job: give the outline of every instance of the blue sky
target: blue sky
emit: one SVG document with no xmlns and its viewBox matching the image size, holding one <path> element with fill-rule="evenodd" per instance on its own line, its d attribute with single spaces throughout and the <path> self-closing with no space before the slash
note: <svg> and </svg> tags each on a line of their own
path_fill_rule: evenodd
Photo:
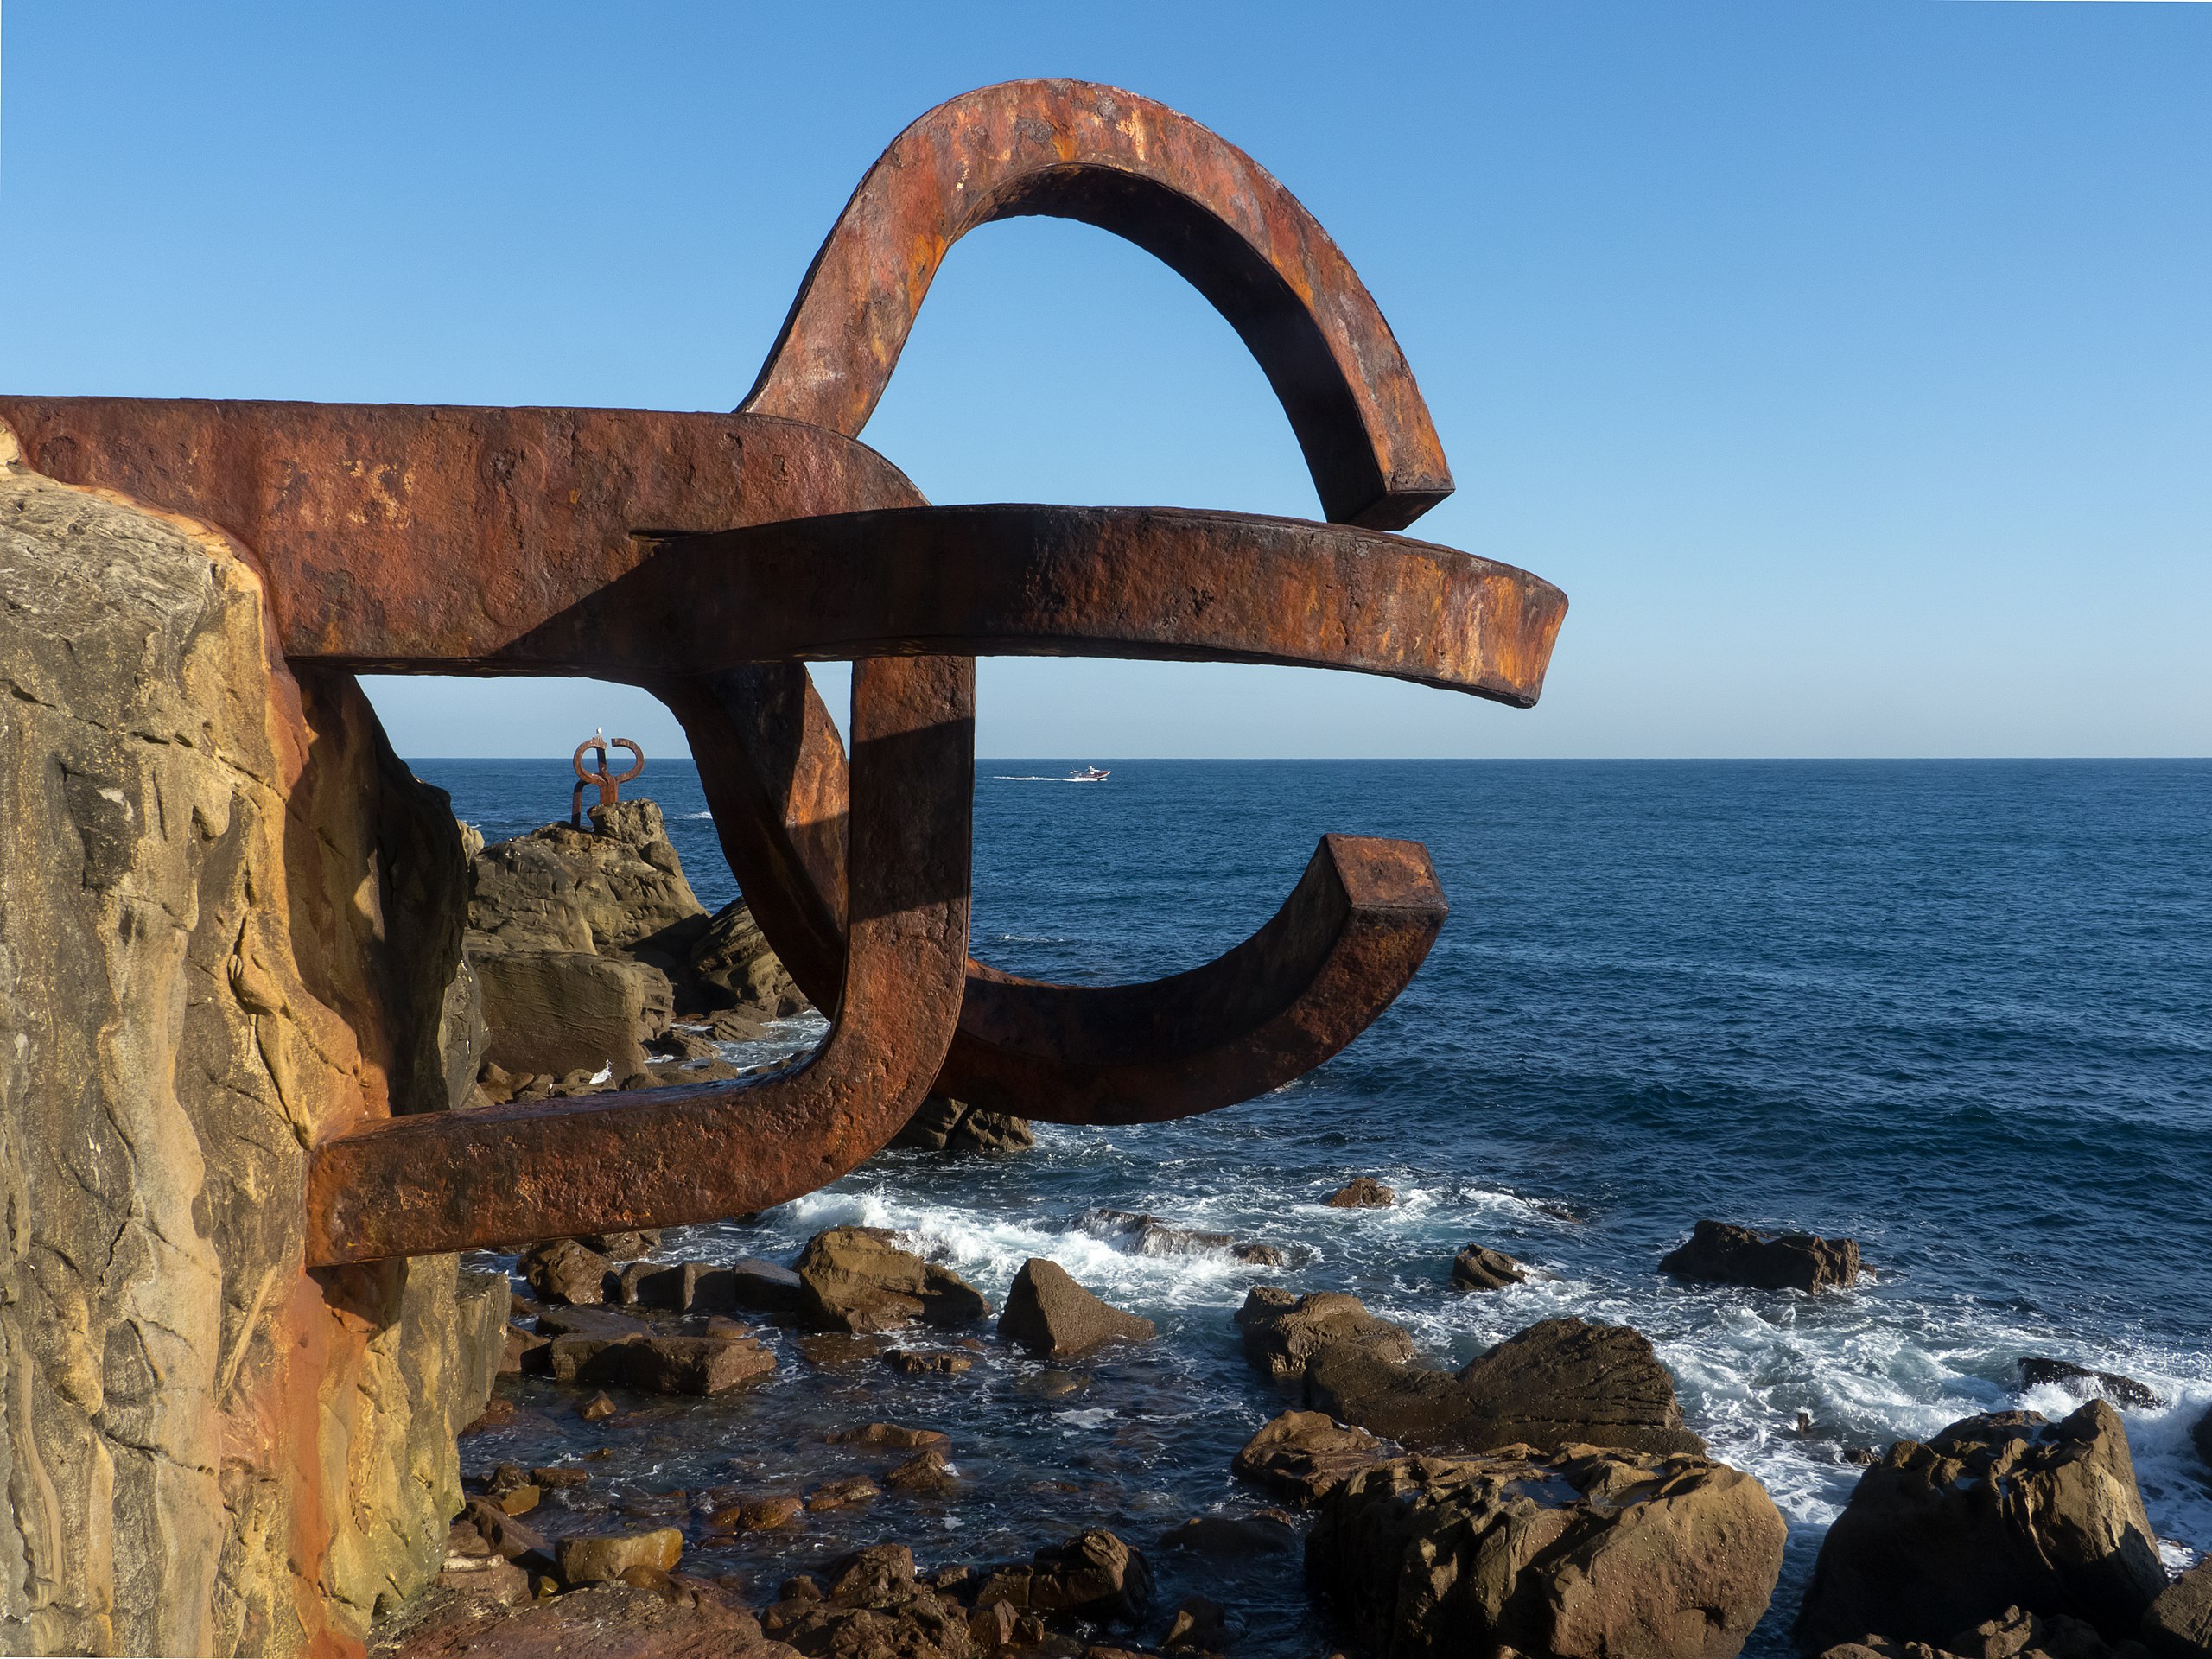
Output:
<svg viewBox="0 0 2212 1659">
<path fill-rule="evenodd" d="M 1169 102 L 1245 148 L 1297 193 L 1342 245 L 1389 317 L 1427 392 L 1460 486 L 1417 533 L 1539 571 L 1573 599 L 1542 705 L 1525 712 L 1376 680 L 1285 669 L 1006 660 L 984 664 L 980 747 L 1033 756 L 2212 754 L 2212 5 L 1826 3 L 1022 6 L 137 5 L 12 0 L 0 42 L 0 384 L 17 391 L 731 408 L 746 391 L 819 238 L 873 156 L 915 114 L 969 86 L 1039 73 L 1109 80 Z M 1088 226 L 1028 219 L 978 232 L 951 254 L 867 438 L 937 499 L 1179 503 L 1310 516 L 1318 510 L 1287 425 L 1229 327 L 1163 267 Z M 403 753 L 556 753 L 601 722 L 667 753 L 681 740 L 639 694 L 584 683 L 378 681 L 371 688 Z"/>
</svg>

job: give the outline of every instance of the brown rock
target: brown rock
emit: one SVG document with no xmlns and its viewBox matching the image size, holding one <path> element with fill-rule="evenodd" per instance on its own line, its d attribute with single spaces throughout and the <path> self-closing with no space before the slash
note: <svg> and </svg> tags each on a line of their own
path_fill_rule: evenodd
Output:
<svg viewBox="0 0 2212 1659">
<path fill-rule="evenodd" d="M 672 1527 L 626 1534 L 574 1535 L 559 1540 L 555 1554 L 561 1579 L 569 1586 L 619 1581 L 626 1571 L 639 1566 L 652 1567 L 664 1573 L 672 1571 L 682 1556 L 683 1533 Z"/>
<path fill-rule="evenodd" d="M 370 1650 L 371 1659 L 779 1659 L 790 1650 L 761 1643 L 760 1625 L 751 1616 L 718 1594 L 671 1600 L 659 1589 L 639 1589 L 617 1581 L 555 1595 L 486 1619 L 480 1603 L 463 1598 L 431 1599 L 378 1628 Z"/>
<path fill-rule="evenodd" d="M 524 1484 L 507 1489 L 500 1492 L 494 1500 L 501 1510 L 510 1516 L 519 1516 L 529 1512 L 537 1507 L 543 1497 L 542 1490 L 534 1484 Z"/>
<path fill-rule="evenodd" d="M 1138 1254 L 1154 1256 L 1221 1254 L 1249 1265 L 1277 1267 L 1289 1264 L 1289 1253 L 1275 1245 L 1239 1240 L 1230 1234 L 1175 1226 L 1154 1215 L 1099 1207 L 1084 1212 L 1081 1224 L 1094 1236 L 1119 1243 Z"/>
<path fill-rule="evenodd" d="M 477 1559 L 459 1561 L 449 1557 L 434 1581 L 440 1588 L 453 1591 L 462 1596 L 507 1606 L 527 1599 L 530 1594 L 530 1576 L 524 1569 L 495 1554 Z"/>
<path fill-rule="evenodd" d="M 541 1301 L 556 1306 L 598 1305 L 605 1300 L 613 1264 L 607 1258 L 573 1239 L 558 1239 L 537 1246 L 524 1254 L 518 1262 L 518 1270 L 527 1281 Z"/>
<path fill-rule="evenodd" d="M 1034 1135 L 1027 1120 L 1007 1114 L 975 1109 L 959 1102 L 931 1095 L 925 1102 L 890 1144 L 906 1148 L 1000 1155 L 1024 1150 L 1034 1145 Z"/>
<path fill-rule="evenodd" d="M 970 1355 L 944 1351 L 919 1351 L 895 1348 L 886 1351 L 882 1357 L 887 1364 L 906 1375 L 957 1376 L 964 1374 L 972 1369 L 975 1362 Z"/>
<path fill-rule="evenodd" d="M 1671 1379 L 1644 1338 L 1627 1327 L 1560 1319 L 1543 1321 L 1499 1344 L 1455 1374 L 1387 1363 L 1358 1346 L 1340 1344 L 1324 1349 L 1306 1367 L 1306 1392 L 1309 1405 L 1405 1445 L 1425 1448 L 1479 1450 L 1522 1443 L 1547 1451 L 1577 1443 L 1658 1453 L 1703 1454 L 1704 1442 L 1685 1428 Z"/>
<path fill-rule="evenodd" d="M 547 1351 L 548 1370 L 556 1381 L 630 1388 L 642 1391 L 702 1395 L 719 1393 L 772 1372 L 775 1363 L 773 1352 L 737 1328 L 677 1336 L 659 1334 L 641 1322 L 603 1309 L 568 1310 L 542 1315 L 539 1330 L 553 1336 Z"/>
<path fill-rule="evenodd" d="M 957 1605 L 943 1600 L 931 1586 L 916 1581 L 911 1552 L 900 1545 L 878 1545 L 834 1563 L 827 1594 L 788 1594 L 763 1616 L 764 1630 L 804 1655 L 906 1659 L 969 1659 L 976 1650 L 968 1617 Z"/>
<path fill-rule="evenodd" d="M 1381 1441 L 1363 1429 L 1340 1425 L 1322 1412 L 1294 1411 L 1283 1413 L 1262 1427 L 1239 1452 L 1231 1465 L 1235 1472 L 1301 1506 L 1314 1503 L 1355 1474 L 1385 1459 L 1388 1454 Z"/>
<path fill-rule="evenodd" d="M 946 1496 L 957 1491 L 958 1483 L 943 1452 L 931 1446 L 893 1468 L 884 1478 L 885 1485 L 893 1490 L 929 1496 Z"/>
<path fill-rule="evenodd" d="M 810 1239 L 795 1268 L 806 1293 L 805 1315 L 822 1330 L 859 1333 L 892 1330 L 919 1319 L 936 1325 L 957 1325 L 983 1318 L 989 1311 L 984 1298 L 956 1274 L 897 1245 L 893 1234 L 880 1229 L 850 1227 L 829 1230 Z"/>
<path fill-rule="evenodd" d="M 577 1415 L 586 1421 L 600 1421 L 613 1416 L 618 1409 L 609 1396 L 602 1391 L 593 1395 L 577 1407 Z"/>
<path fill-rule="evenodd" d="M 803 1356 L 812 1364 L 827 1369 L 849 1368 L 878 1357 L 886 1351 L 887 1344 L 876 1337 L 827 1333 L 799 1337 L 796 1344 Z"/>
<path fill-rule="evenodd" d="M 548 1548 L 545 1539 L 529 1524 L 516 1518 L 493 1500 L 474 1495 L 467 1499 L 455 1529 L 466 1528 L 475 1532 L 489 1552 L 510 1560 L 537 1553 L 543 1554 Z"/>
<path fill-rule="evenodd" d="M 783 1017 L 802 1011 L 810 1006 L 773 952 L 742 899 L 715 912 L 691 949 L 689 966 L 699 978 L 719 988 L 741 1004 L 769 1017 Z"/>
<path fill-rule="evenodd" d="M 1503 1253 L 1471 1243 L 1465 1247 L 1454 1259 L 1451 1277 L 1455 1287 L 1473 1290 L 1494 1290 L 1526 1281 L 1527 1274 L 1519 1262 Z"/>
<path fill-rule="evenodd" d="M 1410 1360 L 1414 1351 L 1411 1337 L 1403 1328 L 1370 1314 L 1356 1297 L 1337 1293 L 1317 1293 L 1301 1298 L 1277 1287 L 1254 1287 L 1235 1319 L 1243 1331 L 1245 1352 L 1252 1365 L 1279 1381 L 1302 1377 L 1312 1357 L 1331 1344 L 1364 1351 L 1386 1362 Z"/>
<path fill-rule="evenodd" d="M 1685 1279 L 1735 1284 L 1768 1290 L 1791 1288 L 1807 1292 L 1852 1285 L 1859 1274 L 1859 1251 L 1855 1240 L 1823 1238 L 1802 1233 L 1775 1235 L 1702 1218 L 1695 1224 L 1692 1237 L 1662 1260 L 1660 1270 Z"/>
<path fill-rule="evenodd" d="M 1329 1207 L 1353 1209 L 1389 1207 L 1396 1201 L 1393 1190 L 1370 1177 L 1362 1176 L 1355 1179 L 1322 1201 Z"/>
<path fill-rule="evenodd" d="M 777 1530 L 801 1522 L 806 1509 L 804 1500 L 793 1495 L 777 1495 L 747 1500 L 716 1509 L 709 1516 L 709 1525 L 718 1531 L 747 1532 Z"/>
<path fill-rule="evenodd" d="M 741 1309 L 775 1313 L 798 1312 L 804 1300 L 803 1287 L 793 1271 L 751 1257 L 726 1268 L 696 1262 L 666 1265 L 638 1262 L 624 1268 L 619 1278 L 619 1294 L 626 1305 L 706 1313 L 734 1312 Z"/>
<path fill-rule="evenodd" d="M 1069 1357 L 1114 1340 L 1149 1341 L 1157 1332 L 1152 1321 L 1116 1310 L 1075 1281 L 1065 1270 L 1049 1260 L 1033 1258 L 1027 1262 L 1014 1280 L 998 1323 L 1000 1338 L 1054 1357 Z"/>
<path fill-rule="evenodd" d="M 867 1476 L 853 1476 L 826 1484 L 807 1497 L 806 1508 L 811 1513 L 855 1507 L 873 1501 L 880 1495 L 880 1489 Z"/>
<path fill-rule="evenodd" d="M 883 1422 L 872 1422 L 865 1425 L 834 1431 L 825 1438 L 828 1444 L 874 1446 L 902 1450 L 950 1449 L 950 1436 L 939 1431 L 904 1427 Z"/>
<path fill-rule="evenodd" d="M 553 1466 L 536 1468 L 530 1471 L 531 1481 L 543 1490 L 550 1491 L 580 1488 L 588 1484 L 590 1478 L 588 1471 L 569 1467 Z"/>
<path fill-rule="evenodd" d="M 997 1568 L 986 1578 L 974 1598 L 977 1608 L 1003 1600 L 1021 1611 L 1046 1616 L 1072 1614 L 1099 1622 L 1141 1619 L 1149 1604 L 1154 1585 L 1144 1555 L 1104 1529 L 1090 1529 L 1062 1544 L 1038 1549 L 1029 1565 Z"/>
<path fill-rule="evenodd" d="M 1328 1593 L 1368 1646 L 1395 1655 L 1513 1651 L 1573 1659 L 1632 1654 L 1659 1659 L 1731 1659 L 1766 1608 L 1779 1573 L 1787 1526 L 1764 1491 L 1751 1476 L 1704 1459 L 1625 1454 L 1584 1447 L 1543 1459 L 1515 1451 L 1469 1459 L 1395 1459 L 1355 1475 L 1324 1499 L 1306 1551 L 1309 1580 Z"/>
<path fill-rule="evenodd" d="M 533 1367 L 536 1355 L 548 1344 L 549 1338 L 509 1323 L 505 1328 L 502 1353 L 498 1370 L 501 1375 L 518 1374 Z"/>
<path fill-rule="evenodd" d="M 2141 1640 L 2158 1659 L 2204 1659 L 2212 1655 L 2212 1561 L 2201 1561 L 2160 1592 L 2142 1620 Z"/>
<path fill-rule="evenodd" d="M 648 1255 L 661 1245 L 662 1234 L 659 1230 L 648 1229 L 580 1236 L 576 1241 L 613 1262 L 628 1262 Z"/>
<path fill-rule="evenodd" d="M 2110 1642 L 2133 1636 L 2166 1580 L 2137 1489 L 2123 1426 L 2111 1406 L 2097 1399 L 2055 1425 L 2034 1412 L 2001 1413 L 1961 1420 L 1926 1444 L 1901 1440 L 1864 1474 L 1822 1546 L 1796 1632 L 1801 1645 L 1814 1652 L 1876 1631 L 1895 1640 L 1935 1643 L 2015 1606 L 2046 1618 L 2062 1614 L 2089 1622 Z"/>
<path fill-rule="evenodd" d="M 448 799 L 408 775 L 350 675 L 287 664 L 276 649 L 264 586 L 236 543 L 212 528 L 38 475 L 0 429 L 0 1140 L 8 1245 L 0 1256 L 1 1465 L 9 1470 L 0 1649 L 41 1653 L 225 1653 L 280 1641 L 338 1651 L 380 1599 L 416 1595 L 441 1571 L 449 1518 L 461 1500 L 454 1432 L 482 1411 L 500 1351 L 501 1309 L 447 1255 L 311 1275 L 301 1267 L 307 1148 L 366 1119 L 448 1108 L 468 1098 L 482 1042 L 474 981 L 460 954 L 467 868 Z M 84 464 L 59 440 L 43 462 L 66 476 Z"/>
<path fill-rule="evenodd" d="M 480 984 L 490 1058 L 511 1070 L 591 1078 L 603 1070 L 617 1079 L 645 1068 L 647 1059 L 643 1044 L 665 1027 L 673 1013 L 673 988 L 659 969 L 626 957 L 565 950 L 484 950 L 472 940 L 469 961 Z"/>
</svg>

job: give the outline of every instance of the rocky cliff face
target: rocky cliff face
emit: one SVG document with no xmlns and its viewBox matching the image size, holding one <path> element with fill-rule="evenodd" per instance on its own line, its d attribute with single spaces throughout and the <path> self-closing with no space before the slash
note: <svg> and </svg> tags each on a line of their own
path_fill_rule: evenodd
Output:
<svg viewBox="0 0 2212 1659">
<path fill-rule="evenodd" d="M 30 474 L 0 426 L 0 1651 L 334 1654 L 353 1650 L 371 1609 L 429 1580 L 460 1494 L 452 1436 L 487 1391 L 505 1313 L 503 1285 L 463 1281 L 449 1256 L 322 1276 L 302 1270 L 301 1200 L 307 1147 L 365 1116 L 446 1108 L 474 1076 L 477 1017 L 459 948 L 467 865 L 443 797 L 407 777 L 350 677 L 296 679 L 276 652 L 261 585 L 237 547 L 204 526 Z"/>
</svg>

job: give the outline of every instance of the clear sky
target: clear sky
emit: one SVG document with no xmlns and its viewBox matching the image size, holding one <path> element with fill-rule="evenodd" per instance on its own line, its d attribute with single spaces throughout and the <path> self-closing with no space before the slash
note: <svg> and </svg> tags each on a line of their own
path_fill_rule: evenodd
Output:
<svg viewBox="0 0 2212 1659">
<path fill-rule="evenodd" d="M 815 247 L 865 167 L 907 120 L 965 88 L 1034 74 L 1106 79 L 1170 103 L 1241 144 L 1298 194 L 1347 251 L 1395 328 L 1433 410 L 1460 488 L 1416 533 L 1535 569 L 1572 596 L 1543 704 L 1532 712 L 1353 676 L 1235 667 L 1001 660 L 983 667 L 980 747 L 1021 756 L 2212 754 L 2212 6 L 1847 2 L 1230 5 L 194 4 L 10 0 L 0 48 L 0 384 L 15 391 L 730 409 L 746 391 Z M 984 228 L 951 253 L 867 438 L 936 499 L 1197 504 L 1310 517 L 1319 511 L 1285 421 L 1230 329 L 1162 266 L 1090 227 L 1035 219 Z M 403 754 L 563 753 L 598 723 L 668 753 L 681 739 L 640 694 L 585 683 L 381 681 L 371 687 Z"/>
</svg>

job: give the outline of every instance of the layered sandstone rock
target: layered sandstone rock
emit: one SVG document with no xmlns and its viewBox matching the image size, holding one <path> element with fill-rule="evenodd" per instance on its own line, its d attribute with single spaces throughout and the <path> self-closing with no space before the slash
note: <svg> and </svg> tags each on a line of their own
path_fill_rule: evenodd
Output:
<svg viewBox="0 0 2212 1659">
<path fill-rule="evenodd" d="M 344 1651 L 376 1607 L 429 1584 L 461 1498 L 453 1433 L 480 1408 L 500 1353 L 505 1287 L 459 1276 L 451 1256 L 310 1276 L 302 1270 L 302 1183 L 309 1146 L 388 1112 L 445 1109 L 473 1077 L 480 1031 L 459 944 L 467 866 L 445 797 L 409 778 L 349 677 L 292 675 L 277 653 L 261 582 L 235 545 L 207 527 L 32 474 L 0 431 L 0 1175 L 7 1225 L 0 1250 L 0 1469 L 9 1507 L 0 1534 L 0 1651 L 137 1654 Z"/>
<path fill-rule="evenodd" d="M 1146 1341 L 1157 1334 L 1154 1322 L 1111 1306 L 1077 1282 L 1065 1270 L 1049 1260 L 1033 1258 L 1027 1262 L 1014 1280 L 997 1327 L 1001 1338 L 1054 1357 L 1071 1357 L 1110 1341 Z"/>
<path fill-rule="evenodd" d="M 1584 1446 L 1539 1459 L 1516 1452 L 1470 1459 L 1411 1458 L 1390 1460 L 1355 1474 L 1322 1499 L 1306 1552 L 1308 1580 L 1333 1598 L 1367 1648 L 1388 1659 L 1504 1649 L 1562 1659 L 1605 1659 L 1630 1653 L 1661 1659 L 1731 1659 L 1766 1608 L 1780 1572 L 1786 1524 L 1762 1486 L 1749 1475 L 1701 1458 L 1638 1456 Z"/>
<path fill-rule="evenodd" d="M 849 1227 L 828 1230 L 810 1239 L 795 1266 L 804 1293 L 804 1316 L 818 1329 L 856 1334 L 893 1330 L 918 1320 L 938 1325 L 958 1325 L 982 1319 L 989 1311 L 984 1297 L 955 1273 L 899 1246 L 896 1235 L 881 1229 Z"/>
<path fill-rule="evenodd" d="M 1859 1250 L 1856 1241 L 1797 1233 L 1775 1235 L 1703 1218 L 1696 1223 L 1691 1238 L 1661 1260 L 1661 1270 L 1680 1278 L 1774 1290 L 1792 1288 L 1806 1292 L 1850 1287 L 1859 1272 Z"/>
<path fill-rule="evenodd" d="M 1234 1320 L 1241 1330 L 1247 1358 L 1254 1367 L 1279 1382 L 1305 1376 L 1308 1365 L 1323 1351 L 1332 1346 L 1372 1357 L 1377 1363 L 1394 1363 L 1410 1360 L 1414 1351 L 1412 1338 L 1402 1327 L 1370 1313 L 1359 1299 L 1341 1293 L 1322 1292 L 1300 1297 L 1279 1287 L 1260 1286 L 1251 1289 Z"/>
<path fill-rule="evenodd" d="M 1897 1641 L 1943 1645 L 1954 1634 L 2014 1607 L 2041 1617 L 2065 1616 L 2091 1624 L 2110 1642 L 2132 1637 L 2167 1582 L 2136 1484 L 2124 1427 L 2113 1408 L 2100 1398 L 2055 1424 L 2032 1411 L 1994 1414 L 1955 1422 L 1927 1444 L 1901 1440 L 1864 1474 L 1823 1544 L 1796 1630 L 1801 1646 L 1815 1652 L 1874 1633 Z"/>
</svg>

